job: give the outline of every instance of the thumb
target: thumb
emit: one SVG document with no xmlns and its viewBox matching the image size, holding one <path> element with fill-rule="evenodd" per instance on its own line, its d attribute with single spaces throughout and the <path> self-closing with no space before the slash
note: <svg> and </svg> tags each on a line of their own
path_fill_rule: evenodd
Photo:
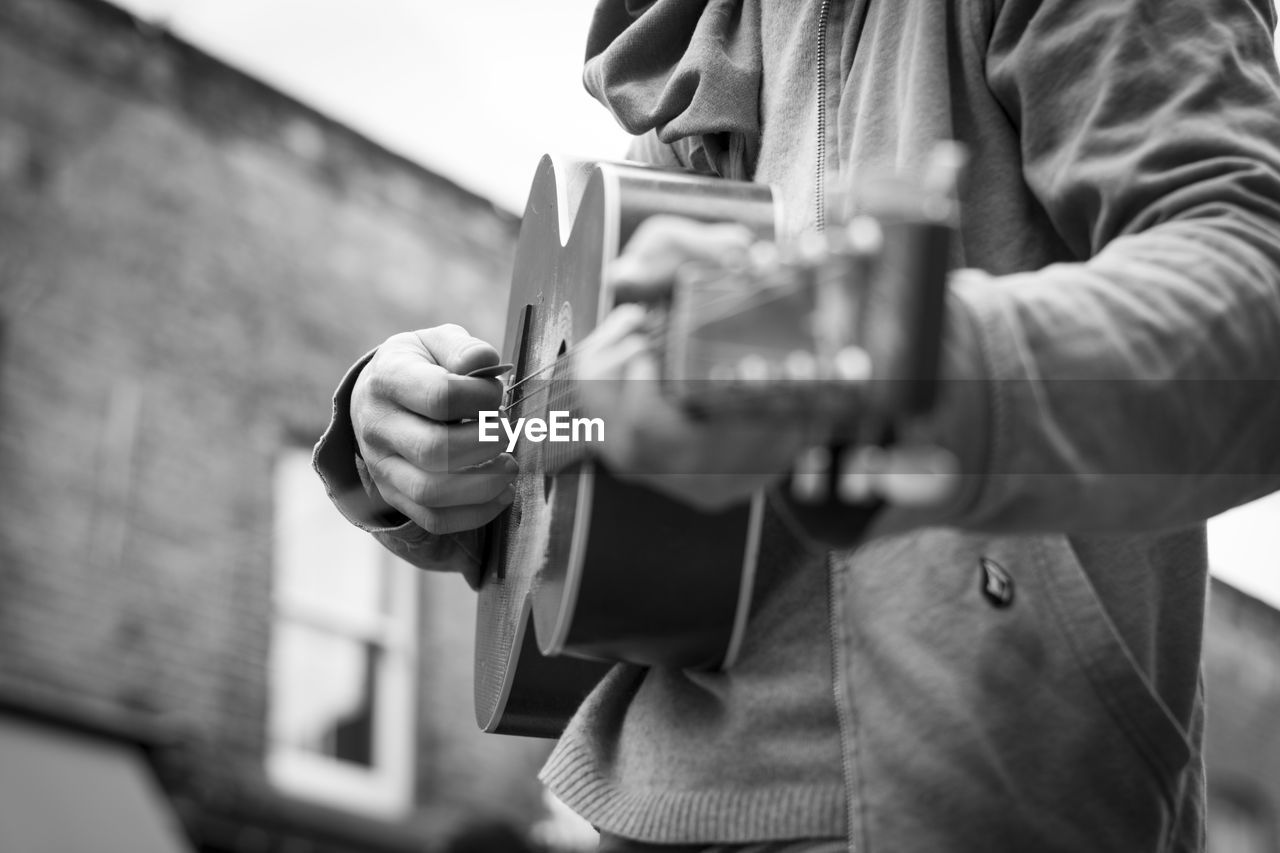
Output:
<svg viewBox="0 0 1280 853">
<path fill-rule="evenodd" d="M 500 359 L 499 353 L 491 344 L 470 335 L 463 327 L 453 324 L 446 324 L 417 332 L 417 337 L 434 362 L 452 374 L 465 375 L 476 370 L 497 365 Z"/>
</svg>

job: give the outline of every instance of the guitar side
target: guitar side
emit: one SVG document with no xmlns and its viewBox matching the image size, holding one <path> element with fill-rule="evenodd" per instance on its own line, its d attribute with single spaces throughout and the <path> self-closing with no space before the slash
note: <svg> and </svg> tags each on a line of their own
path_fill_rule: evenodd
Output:
<svg viewBox="0 0 1280 853">
<path fill-rule="evenodd" d="M 733 659 L 748 611 L 762 501 L 716 514 L 701 513 L 649 490 L 620 482 L 588 462 L 550 478 L 541 473 L 545 446 L 523 442 L 515 449 L 522 466 L 515 504 L 493 525 L 478 610 L 475 698 L 478 723 L 484 731 L 557 737 L 578 705 L 610 667 L 593 658 L 672 666 L 715 666 Z M 603 268 L 646 217 L 659 213 L 745 223 L 764 238 L 772 237 L 775 213 L 769 188 L 623 164 L 593 164 L 544 158 L 536 175 L 519 240 L 503 356 L 517 365 L 515 381 L 541 370 L 589 332 L 609 306 L 601 297 Z"/>
</svg>

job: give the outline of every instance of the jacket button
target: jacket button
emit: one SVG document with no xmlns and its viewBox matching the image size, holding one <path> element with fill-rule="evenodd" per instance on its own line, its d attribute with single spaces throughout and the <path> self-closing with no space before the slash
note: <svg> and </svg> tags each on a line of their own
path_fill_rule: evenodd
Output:
<svg viewBox="0 0 1280 853">
<path fill-rule="evenodd" d="M 1014 595 L 1014 585 L 1012 576 L 998 563 L 988 557 L 980 557 L 979 564 L 981 569 L 980 582 L 980 588 L 983 595 L 994 607 L 1002 609 L 1008 607 L 1013 603 Z"/>
</svg>

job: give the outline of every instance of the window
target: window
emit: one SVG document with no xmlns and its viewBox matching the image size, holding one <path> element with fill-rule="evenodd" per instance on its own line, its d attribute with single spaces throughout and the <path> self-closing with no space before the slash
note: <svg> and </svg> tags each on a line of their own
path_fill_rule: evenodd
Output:
<svg viewBox="0 0 1280 853">
<path fill-rule="evenodd" d="M 405 812 L 412 804 L 412 779 L 416 645 L 416 570 L 384 550 L 373 538 L 349 524 L 333 507 L 311 467 L 309 451 L 292 448 L 279 458 L 275 472 L 275 498 L 273 623 L 269 673 L 267 771 L 273 783 L 290 794 L 385 817 Z"/>
<path fill-rule="evenodd" d="M 1280 493 L 1275 493 L 1211 519 L 1208 525 L 1208 545 L 1211 568 L 1214 574 L 1242 591 L 1280 609 L 1280 500 Z"/>
</svg>

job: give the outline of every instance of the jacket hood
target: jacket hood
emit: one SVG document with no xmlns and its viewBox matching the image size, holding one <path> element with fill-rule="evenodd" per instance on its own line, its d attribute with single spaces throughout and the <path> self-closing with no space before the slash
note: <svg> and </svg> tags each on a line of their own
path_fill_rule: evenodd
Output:
<svg viewBox="0 0 1280 853">
<path fill-rule="evenodd" d="M 601 0 L 596 7 L 588 34 L 583 81 L 588 91 L 609 109 L 626 131 L 637 135 L 654 131 L 662 142 L 680 147 L 689 165 L 733 178 L 748 178 L 754 170 L 760 135 L 759 98 L 761 79 L 761 57 L 758 0 Z"/>
</svg>

